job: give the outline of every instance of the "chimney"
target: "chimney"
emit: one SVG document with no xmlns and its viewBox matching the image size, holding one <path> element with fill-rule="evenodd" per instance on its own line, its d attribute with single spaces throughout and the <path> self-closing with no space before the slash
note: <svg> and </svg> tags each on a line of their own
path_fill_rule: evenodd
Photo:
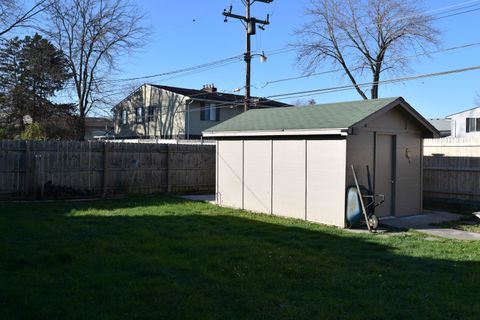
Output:
<svg viewBox="0 0 480 320">
<path fill-rule="evenodd" d="M 217 92 L 217 89 L 214 84 L 208 84 L 203 86 L 202 91 L 209 92 L 207 93 L 212 93 Z"/>
</svg>

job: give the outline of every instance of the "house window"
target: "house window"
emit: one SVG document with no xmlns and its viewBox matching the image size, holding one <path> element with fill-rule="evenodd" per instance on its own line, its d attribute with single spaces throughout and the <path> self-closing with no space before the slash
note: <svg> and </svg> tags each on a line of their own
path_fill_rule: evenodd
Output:
<svg viewBox="0 0 480 320">
<path fill-rule="evenodd" d="M 123 125 L 127 125 L 128 121 L 128 111 L 125 109 L 124 108 L 121 112 L 120 119 L 120 123 Z"/>
<path fill-rule="evenodd" d="M 480 131 L 480 118 L 466 118 L 466 132 L 476 132 Z"/>
<path fill-rule="evenodd" d="M 154 117 L 154 114 L 155 110 L 153 106 L 150 106 L 148 109 L 148 121 L 153 121 Z"/>
<path fill-rule="evenodd" d="M 144 122 L 144 109 L 143 107 L 140 107 L 136 108 L 136 123 L 140 123 L 140 124 Z"/>
<path fill-rule="evenodd" d="M 215 104 L 207 103 L 201 106 L 201 121 L 219 121 L 220 119 L 220 108 Z"/>
</svg>

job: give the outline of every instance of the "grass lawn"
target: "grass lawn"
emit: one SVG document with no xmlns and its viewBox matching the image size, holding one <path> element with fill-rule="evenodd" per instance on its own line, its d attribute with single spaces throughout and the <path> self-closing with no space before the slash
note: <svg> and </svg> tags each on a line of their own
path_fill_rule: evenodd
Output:
<svg viewBox="0 0 480 320">
<path fill-rule="evenodd" d="M 446 228 L 450 228 L 463 231 L 480 233 L 480 219 L 473 215 L 473 212 L 479 208 L 470 208 L 463 208 L 459 209 L 451 208 L 447 211 L 452 213 L 461 214 L 462 218 L 458 220 L 454 221 L 449 221 L 433 225 L 436 226 Z M 439 211 L 446 211 L 441 208 L 440 207 Z M 435 211 L 435 207 L 430 209 Z"/>
<path fill-rule="evenodd" d="M 471 215 L 471 217 L 466 217 L 456 221 L 450 221 L 439 224 L 437 226 L 448 228 L 451 228 L 464 231 L 480 233 L 480 224 L 479 220 L 475 216 Z"/>
<path fill-rule="evenodd" d="M 310 319 L 480 319 L 480 242 L 467 242 L 448 240 L 432 240 L 416 233 L 389 235 L 359 234 L 300 221 L 253 214 L 170 197 L 150 197 L 106 201 L 21 204 L 0 204 L 0 319 Z"/>
</svg>

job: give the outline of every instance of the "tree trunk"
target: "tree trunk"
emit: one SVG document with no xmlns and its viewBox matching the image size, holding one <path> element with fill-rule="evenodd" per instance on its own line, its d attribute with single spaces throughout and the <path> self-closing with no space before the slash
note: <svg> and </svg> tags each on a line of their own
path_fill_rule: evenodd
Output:
<svg viewBox="0 0 480 320">
<path fill-rule="evenodd" d="M 373 80 L 371 90 L 371 99 L 378 99 L 379 87 L 380 76 L 380 72 L 375 72 L 373 76 Z"/>
<path fill-rule="evenodd" d="M 85 115 L 80 115 L 78 119 L 76 131 L 77 131 L 76 137 L 77 135 L 77 140 L 82 141 L 86 140 L 85 139 L 86 128 L 85 125 L 86 121 L 85 120 Z"/>
</svg>

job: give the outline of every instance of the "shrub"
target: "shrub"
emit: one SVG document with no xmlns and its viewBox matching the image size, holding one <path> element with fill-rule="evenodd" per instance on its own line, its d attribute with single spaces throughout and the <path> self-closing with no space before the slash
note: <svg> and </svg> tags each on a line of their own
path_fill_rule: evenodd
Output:
<svg viewBox="0 0 480 320">
<path fill-rule="evenodd" d="M 22 133 L 21 132 L 20 138 L 23 140 L 47 140 L 47 136 L 44 128 L 41 124 L 37 123 L 33 123 L 29 125 L 28 125 Z"/>
</svg>

